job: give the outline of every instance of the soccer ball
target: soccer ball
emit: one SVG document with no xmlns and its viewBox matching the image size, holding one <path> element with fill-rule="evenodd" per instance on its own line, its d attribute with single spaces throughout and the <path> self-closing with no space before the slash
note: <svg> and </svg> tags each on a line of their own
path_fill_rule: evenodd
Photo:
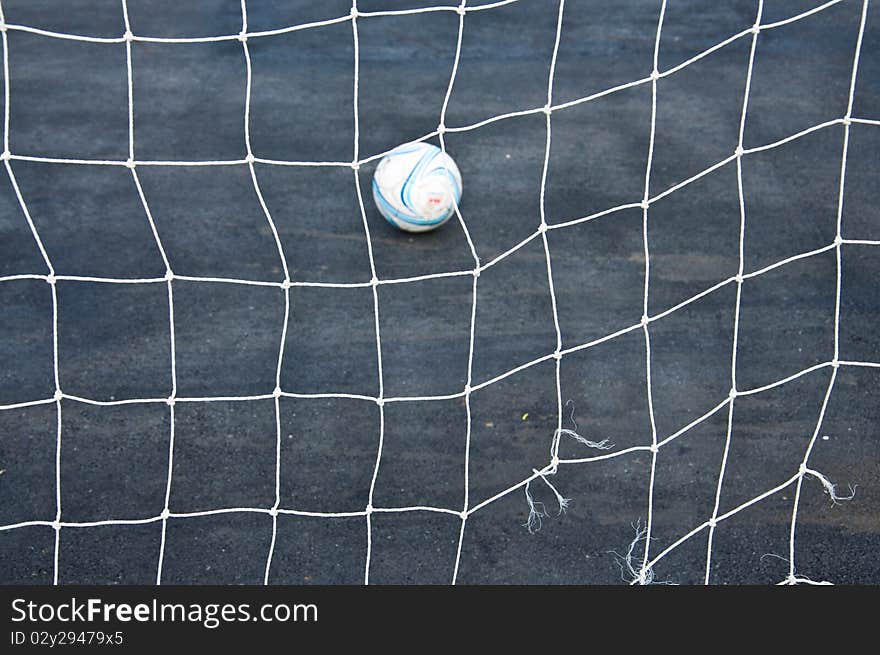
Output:
<svg viewBox="0 0 880 655">
<path fill-rule="evenodd" d="M 410 232 L 423 232 L 435 229 L 447 221 L 452 215 L 461 198 L 462 188 L 461 176 L 457 166 L 450 156 L 432 144 L 416 142 L 401 145 L 389 152 L 380 162 L 374 174 L 372 186 L 374 201 L 381 214 L 395 227 Z"/>
</svg>

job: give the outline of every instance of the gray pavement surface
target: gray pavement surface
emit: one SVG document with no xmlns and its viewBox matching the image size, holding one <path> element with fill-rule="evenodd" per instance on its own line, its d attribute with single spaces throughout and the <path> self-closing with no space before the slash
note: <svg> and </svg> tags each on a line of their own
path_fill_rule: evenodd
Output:
<svg viewBox="0 0 880 655">
<path fill-rule="evenodd" d="M 563 350 L 559 373 L 564 428 L 613 447 L 601 452 L 563 436 L 560 458 L 607 457 L 560 467 L 548 481 L 572 502 L 562 515 L 550 487 L 536 479 L 529 490 L 549 513 L 532 535 L 523 486 L 498 496 L 548 466 L 557 420 L 556 335 L 543 240 L 533 237 L 540 223 L 547 118 L 539 111 L 444 135 L 464 178 L 463 219 L 482 265 L 503 256 L 477 279 L 469 443 L 466 401 L 473 278 L 466 274 L 378 286 L 383 397 L 454 397 L 378 404 L 379 376 L 369 249 L 351 168 L 254 164 L 254 173 L 281 242 L 291 281 L 362 286 L 293 286 L 280 377 L 283 398 L 272 399 L 285 312 L 284 266 L 246 164 L 178 167 L 167 162 L 244 160 L 247 69 L 241 42 L 132 42 L 134 150 L 137 174 L 163 249 L 176 276 L 274 282 L 267 286 L 174 279 L 172 347 L 165 265 L 129 168 L 13 159 L 8 163 L 34 226 L 31 230 L 6 170 L 0 176 L 0 584 L 155 583 L 160 554 L 162 583 L 262 583 L 274 530 L 270 584 L 363 584 L 370 535 L 370 584 L 452 583 L 464 509 L 495 498 L 466 518 L 456 582 L 462 584 L 623 584 L 634 577 L 617 564 L 649 517 L 654 581 L 703 583 L 712 518 L 710 583 L 767 585 L 788 579 L 792 515 L 799 467 L 815 434 L 808 465 L 854 499 L 834 504 L 815 475 L 804 476 L 794 534 L 795 575 L 820 582 L 878 584 L 880 537 L 880 222 L 876 184 L 880 123 L 844 124 L 863 3 L 846 0 L 758 34 L 742 145 L 746 150 L 798 138 L 742 156 L 743 266 L 735 371 L 739 391 L 758 389 L 812 368 L 792 381 L 735 399 L 728 442 L 728 406 L 740 260 L 740 200 L 734 159 L 649 204 L 649 313 L 650 325 L 652 405 L 648 403 L 644 314 L 645 260 L 642 208 L 628 207 L 546 233 Z M 650 76 L 660 7 L 658 0 L 566 0 L 555 70 L 553 105 L 602 94 L 554 112 L 543 210 L 550 226 L 642 201 L 651 138 L 652 84 L 601 92 Z M 125 161 L 129 156 L 126 44 L 70 40 L 10 27 L 7 31 L 10 153 L 35 158 Z M 252 64 L 249 140 L 257 158 L 304 162 L 351 162 L 354 155 L 354 42 L 351 20 L 247 39 Z M 359 17 L 359 157 L 365 159 L 436 130 L 455 57 L 459 19 L 454 11 Z M 544 106 L 557 23 L 557 0 L 522 0 L 465 15 L 460 59 L 445 121 L 449 129 Z M 657 81 L 651 199 L 731 157 L 737 145 L 753 35 L 746 33 Z M 473 269 L 467 234 L 456 219 L 426 236 L 400 233 L 382 219 L 368 194 L 375 158 L 359 170 L 377 278 L 382 281 Z M 757 1 L 669 0 L 659 41 L 658 70 L 669 71 L 754 25 Z M 177 38 L 239 34 L 242 19 L 238 0 L 128 0 L 131 31 L 138 36 Z M 126 29 L 120 1 L 2 0 L 5 23 L 65 34 L 118 39 Z M 851 116 L 880 122 L 880 3 L 868 6 Z M 248 31 L 259 32 L 349 15 L 351 2 L 248 1 Z M 53 295 L 35 233 L 57 275 L 149 282 L 56 281 L 58 383 L 65 397 L 54 403 Z M 820 6 L 818 0 L 765 0 L 761 24 L 778 23 Z M 446 5 L 440 1 L 358 1 L 360 12 Z M 848 142 L 840 235 L 849 242 L 834 248 L 846 133 Z M 373 508 L 445 508 L 365 514 L 373 486 Z M 840 361 L 876 365 L 831 367 L 837 335 Z M 168 520 L 163 520 L 174 423 Z M 652 455 L 652 415 L 657 441 L 679 434 Z M 646 547 L 639 541 L 632 562 L 638 574 Z M 838 270 L 840 278 L 839 334 L 834 335 Z"/>
</svg>

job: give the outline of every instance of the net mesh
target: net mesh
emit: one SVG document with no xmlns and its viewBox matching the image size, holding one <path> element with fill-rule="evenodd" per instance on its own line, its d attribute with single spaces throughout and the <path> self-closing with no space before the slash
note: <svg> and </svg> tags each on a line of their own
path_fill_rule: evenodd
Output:
<svg viewBox="0 0 880 655">
<path fill-rule="evenodd" d="M 880 122 L 851 115 L 869 0 L 859 3 L 859 33 L 852 59 L 846 114 L 761 146 L 746 148 L 743 140 L 749 104 L 752 73 L 761 35 L 828 9 L 841 0 L 834 0 L 778 22 L 763 22 L 763 1 L 758 1 L 754 24 L 668 70 L 661 70 L 658 59 L 667 1 L 660 3 L 650 75 L 564 103 L 553 102 L 557 57 L 567 15 L 565 0 L 560 0 L 555 10 L 555 37 L 546 84 L 546 102 L 540 107 L 498 115 L 466 126 L 445 125 L 461 56 L 462 38 L 469 16 L 518 2 L 511 0 L 480 5 L 435 6 L 391 11 L 361 11 L 354 0 L 349 15 L 267 31 L 249 31 L 247 1 L 241 0 L 241 32 L 207 37 L 167 38 L 138 35 L 132 29 L 126 0 L 122 0 L 124 23 L 119 37 L 95 37 L 56 32 L 7 22 L 1 10 L 5 88 L 4 145 L 2 160 L 24 217 L 44 262 L 46 271 L 0 278 L 0 283 L 26 279 L 46 281 L 52 293 L 55 396 L 0 406 L 5 411 L 40 405 L 54 405 L 57 418 L 55 480 L 56 511 L 53 521 L 26 521 L 0 526 L 0 532 L 42 525 L 55 531 L 53 582 L 59 583 L 59 545 L 67 528 L 162 523 L 162 535 L 155 580 L 162 584 L 166 557 L 166 529 L 169 519 L 228 513 L 257 513 L 272 517 L 272 540 L 265 558 L 264 581 L 268 584 L 278 537 L 278 517 L 287 514 L 325 518 L 360 517 L 366 524 L 365 583 L 370 583 L 375 518 L 379 513 L 428 512 L 447 514 L 461 521 L 458 545 L 450 582 L 457 582 L 468 520 L 511 493 L 524 493 L 529 514 L 525 529 L 537 532 L 550 515 L 563 512 L 569 502 L 553 479 L 561 467 L 576 467 L 642 452 L 651 457 L 646 513 L 635 524 L 635 538 L 617 559 L 626 582 L 654 583 L 654 566 L 678 547 L 700 534 L 706 535 L 705 580 L 708 584 L 713 556 L 713 538 L 717 525 L 784 489 L 794 488 L 791 510 L 787 576 L 780 583 L 813 583 L 796 569 L 795 548 L 801 492 L 806 480 L 816 479 L 835 502 L 850 497 L 809 464 L 841 367 L 880 367 L 878 362 L 840 359 L 841 265 L 845 245 L 879 246 L 880 241 L 844 238 L 841 230 L 850 128 L 857 123 L 879 126 Z M 456 54 L 435 130 L 421 139 L 437 138 L 444 151 L 448 134 L 464 133 L 519 116 L 544 115 L 546 134 L 540 190 L 540 213 L 534 233 L 490 261 L 481 261 L 468 229 L 467 216 L 455 208 L 474 262 L 470 269 L 387 280 L 378 276 L 359 170 L 386 153 L 364 155 L 360 149 L 359 86 L 360 79 L 359 24 L 375 17 L 449 11 L 458 17 Z M 10 151 L 10 31 L 27 32 L 49 38 L 125 45 L 128 82 L 128 157 L 125 161 L 39 157 Z M 354 52 L 354 138 L 351 161 L 284 161 L 259 157 L 251 148 L 252 43 L 255 39 L 335 24 L 350 24 Z M 139 159 L 135 147 L 135 119 L 132 47 L 134 43 L 196 43 L 238 40 L 247 73 L 243 122 L 246 156 L 239 160 L 207 161 L 160 161 Z M 127 167 L 166 269 L 165 277 L 132 279 L 57 274 L 16 178 L 15 163 L 20 161 Z M 59 373 L 59 321 L 57 283 L 61 281 L 104 284 L 165 286 L 169 316 L 172 393 L 166 398 L 140 398 L 108 401 L 71 395 L 62 388 Z M 274 241 L 284 277 L 276 281 L 185 276 L 174 273 L 138 173 L 146 166 L 221 166 L 245 166 Z M 164 509 L 159 515 L 138 519 L 114 518 L 102 521 L 76 522 L 65 520 L 61 479 L 62 417 L 67 401 L 103 406 L 146 403 L 167 404 L 171 416 Z M 262 395 L 242 397 L 187 397 L 178 395 L 175 338 L 175 288 L 179 281 L 275 287 L 284 293 L 284 324 L 278 336 L 275 388 Z M 632 202 L 569 221 L 549 224 L 544 210 L 555 114 L 638 85 L 650 87 L 652 97 L 650 135 L 642 195 Z M 832 242 L 752 271 L 745 269 L 743 246 L 748 219 L 743 187 L 743 160 L 755 153 L 770 150 L 836 124 L 843 127 L 836 233 Z M 274 503 L 267 507 L 225 507 L 202 512 L 175 513 L 170 506 L 175 452 L 175 412 L 181 403 L 229 401 L 274 400 L 276 436 Z M 743 283 L 793 262 L 831 252 L 837 260 L 833 358 L 761 387 L 743 389 L 736 383 L 737 344 Z M 357 512 L 314 512 L 283 507 L 280 488 L 282 435 L 281 398 L 352 398 L 377 403 L 380 419 L 377 453 L 366 507 Z M 641 210 L 644 263 L 642 321 L 588 342 L 563 348 L 554 282 L 553 259 L 548 234 L 628 209 Z M 340 283 L 299 280 L 290 273 L 281 236 L 260 187 L 256 165 L 350 168 L 355 183 L 372 276 L 367 282 Z M 735 164 L 740 211 L 738 273 L 664 311 L 652 314 L 648 304 L 651 275 L 650 215 L 653 204 L 727 164 Z M 467 382 L 461 392 L 442 396 L 388 396 L 384 388 L 379 288 L 443 277 L 472 279 Z M 662 191 L 650 188 L 657 112 L 657 83 L 735 41 L 751 43 L 737 142 L 730 155 L 686 180 Z M 291 314 L 291 289 L 298 287 L 371 289 L 378 362 L 378 395 L 372 396 L 343 393 L 313 394 L 296 393 L 283 389 L 281 374 Z M 725 287 L 736 288 L 730 394 L 692 422 L 668 436 L 658 433 L 652 393 L 652 324 Z M 546 466 L 526 472 L 524 479 L 477 504 L 470 499 L 471 394 L 544 362 L 555 365 L 556 431 L 546 439 L 549 449 Z M 462 398 L 467 414 L 463 507 L 421 506 L 383 507 L 372 504 L 382 462 L 386 408 L 389 404 Z M 764 489 L 736 507 L 722 512 L 720 503 L 730 449 L 735 407 L 740 399 L 774 389 L 821 369 L 830 369 L 830 378 L 808 447 L 776 487 Z M 534 241 L 542 246 L 545 261 L 556 344 L 555 350 L 480 383 L 473 379 L 475 321 L 480 274 Z M 616 450 L 608 440 L 592 440 L 564 426 L 565 409 L 559 370 L 565 357 L 628 334 L 640 334 L 644 342 L 645 389 L 651 429 L 649 443 Z M 659 552 L 651 551 L 658 454 L 696 426 L 726 412 L 727 430 L 711 515 Z M 586 451 L 581 458 L 561 458 L 560 445 L 567 440 Z M 535 484 L 550 490 L 555 507 L 535 499 Z"/>
</svg>

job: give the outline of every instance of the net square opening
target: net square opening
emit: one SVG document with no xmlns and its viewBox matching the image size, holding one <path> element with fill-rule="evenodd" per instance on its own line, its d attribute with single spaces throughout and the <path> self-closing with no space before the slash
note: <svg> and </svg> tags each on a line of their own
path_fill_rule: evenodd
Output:
<svg viewBox="0 0 880 655">
<path fill-rule="evenodd" d="M 740 314 L 737 361 L 737 388 L 745 390 L 772 383 L 819 363 L 832 361 L 834 351 L 834 314 L 836 279 L 836 258 L 833 250 L 789 263 L 746 280 L 743 285 Z"/>
<path fill-rule="evenodd" d="M 55 392 L 52 304 L 51 288 L 46 283 L 39 280 L 15 280 L 0 283 L 0 362 L 0 405 L 51 398 Z"/>
<path fill-rule="evenodd" d="M 166 539 L 161 580 L 162 584 L 195 584 L 226 585 L 241 584 L 262 585 L 272 536 L 272 518 L 262 513 L 237 512 L 193 517 L 170 518 L 167 523 Z"/>
<path fill-rule="evenodd" d="M 177 43 L 133 42 L 132 50 L 135 156 L 139 160 L 178 161 L 220 161 L 243 160 L 247 153 L 245 142 L 245 101 L 247 86 L 246 64 L 241 44 L 236 41 Z"/>
<path fill-rule="evenodd" d="M 281 376 L 282 390 L 297 393 L 347 393 L 374 397 L 378 395 L 378 359 L 375 330 L 375 313 L 373 293 L 371 287 L 337 288 L 313 287 L 295 287 L 290 290 L 290 311 Z"/>
<path fill-rule="evenodd" d="M 157 555 L 160 549 L 162 528 L 161 522 L 157 522 L 141 525 L 106 525 L 91 527 L 74 527 L 62 529 L 59 542 L 59 584 L 70 585 L 154 585 L 156 580 Z"/>
<path fill-rule="evenodd" d="M 430 506 L 458 511 L 463 507 L 467 428 L 467 416 L 464 399 L 389 403 L 385 407 L 385 426 L 382 453 L 373 499 L 374 507 Z"/>
<path fill-rule="evenodd" d="M 542 240 L 537 238 L 490 268 L 483 271 L 477 281 L 477 297 L 473 371 L 473 381 L 482 382 L 536 359 L 552 354 L 557 347 L 546 259 Z"/>
<path fill-rule="evenodd" d="M 117 0 L 66 0 L 63 11 L 57 11 L 51 2 L 36 2 L 32 0 L 3 0 L 3 11 L 6 22 L 56 32 L 104 38 L 118 38 L 124 32 L 124 19 L 121 2 Z"/>
<path fill-rule="evenodd" d="M 643 220 L 642 209 L 629 209 L 575 225 L 553 230 L 547 233 L 550 250 L 555 295 L 562 339 L 565 347 L 576 346 L 607 335 L 640 322 L 643 311 L 644 285 Z"/>
<path fill-rule="evenodd" d="M 135 35 L 166 38 L 186 38 L 213 37 L 240 33 L 242 26 L 242 18 L 241 3 L 227 0 L 200 0 L 196 2 L 180 2 L 176 0 L 152 0 L 148 3 L 129 2 L 127 8 L 132 31 Z M 259 3 L 248 3 L 259 8 Z"/>
<path fill-rule="evenodd" d="M 168 468 L 170 421 L 169 408 L 163 403 L 142 403 L 108 406 L 97 406 L 71 401 L 62 401 L 62 412 L 60 473 L 62 520 L 72 522 L 143 519 L 159 516 L 164 508 Z"/>
<path fill-rule="evenodd" d="M 251 113 L 251 141 L 256 156 L 273 160 L 333 162 L 351 162 L 354 157 L 354 51 L 351 25 L 347 22 L 248 40 L 253 69 Z"/>
<path fill-rule="evenodd" d="M 57 158 L 126 160 L 128 154 L 128 89 L 125 45 L 120 43 L 93 43 L 40 36 L 24 32 L 8 31 L 10 79 L 10 150 L 16 154 Z M 120 20 L 119 35 L 125 29 Z"/>
<path fill-rule="evenodd" d="M 280 505 L 283 509 L 308 512 L 340 513 L 345 512 L 363 512 L 369 501 L 369 493 L 379 445 L 380 426 L 379 407 L 375 402 L 345 398 L 285 398 L 280 400 L 281 438 L 280 467 Z"/>
<path fill-rule="evenodd" d="M 455 54 L 458 31 L 458 15 L 453 12 L 429 12 L 394 16 L 367 17 L 357 22 L 359 45 L 359 86 L 358 105 L 360 121 L 360 144 L 364 155 L 369 156 L 389 150 L 403 143 L 417 139 L 437 129 Z M 396 100 L 389 102 L 389 93 L 393 93 Z M 358 4 L 358 11 L 370 10 Z M 389 10 L 388 2 L 380 9 Z"/>
<path fill-rule="evenodd" d="M 276 435 L 274 400 L 267 400 L 176 403 L 175 408 L 175 431 L 171 491 L 169 505 L 171 512 L 184 513 L 239 507 L 256 508 L 271 508 L 275 503 Z"/>
<path fill-rule="evenodd" d="M 451 584 L 461 521 L 459 517 L 430 512 L 387 513 L 374 514 L 372 518 L 373 546 L 370 567 L 370 584 Z"/>
<path fill-rule="evenodd" d="M 738 274 L 739 266 L 740 214 L 736 162 L 731 162 L 677 190 L 651 203 L 648 213 L 648 241 L 650 262 L 649 299 L 649 314 L 653 316 L 669 309 Z M 751 223 L 747 215 L 746 233 Z"/>
<path fill-rule="evenodd" d="M 0 507 L 0 525 L 9 525 L 21 522 L 38 520 L 51 521 L 55 519 L 56 511 L 55 486 L 55 465 L 57 438 L 57 406 L 53 403 L 12 410 L 0 411 L 0 434 L 5 435 L 0 444 L 0 460 L 4 469 L 1 486 L 4 501 Z"/>
<path fill-rule="evenodd" d="M 58 350 L 61 389 L 66 393 L 96 400 L 119 400 L 129 398 L 167 398 L 172 389 L 171 340 L 167 289 L 165 283 L 99 283 L 61 280 L 56 284 L 58 297 Z"/>
<path fill-rule="evenodd" d="M 644 84 L 553 112 L 551 118 L 552 138 L 546 188 L 545 207 L 547 223 L 553 224 L 588 216 L 630 203 L 638 203 L 643 199 L 651 123 L 651 89 L 649 84 Z"/>
<path fill-rule="evenodd" d="M 177 281 L 173 283 L 174 292 L 177 395 L 209 397 L 271 394 L 276 386 L 276 377 L 285 313 L 284 293 L 280 288 L 242 284 Z"/>
<path fill-rule="evenodd" d="M 362 585 L 364 581 L 367 540 L 366 521 L 364 517 L 320 517 L 280 514 L 277 520 L 277 536 L 269 577 L 270 584 L 293 585 Z"/>
<path fill-rule="evenodd" d="M 437 396 L 462 392 L 467 382 L 473 285 L 472 276 L 456 276 L 399 284 L 388 284 L 379 286 L 379 312 L 384 388 L 384 396 L 391 397 Z"/>
</svg>

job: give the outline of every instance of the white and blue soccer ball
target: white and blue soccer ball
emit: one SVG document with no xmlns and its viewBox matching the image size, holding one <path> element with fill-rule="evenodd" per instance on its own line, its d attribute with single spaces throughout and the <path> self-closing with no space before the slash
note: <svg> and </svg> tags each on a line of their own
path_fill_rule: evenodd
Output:
<svg viewBox="0 0 880 655">
<path fill-rule="evenodd" d="M 415 142 L 401 145 L 389 152 L 380 162 L 374 174 L 372 186 L 374 201 L 381 214 L 394 226 L 409 232 L 423 232 L 435 229 L 447 221 L 453 214 L 461 198 L 462 186 L 460 171 L 451 157 L 439 148 L 429 143 Z"/>
</svg>

